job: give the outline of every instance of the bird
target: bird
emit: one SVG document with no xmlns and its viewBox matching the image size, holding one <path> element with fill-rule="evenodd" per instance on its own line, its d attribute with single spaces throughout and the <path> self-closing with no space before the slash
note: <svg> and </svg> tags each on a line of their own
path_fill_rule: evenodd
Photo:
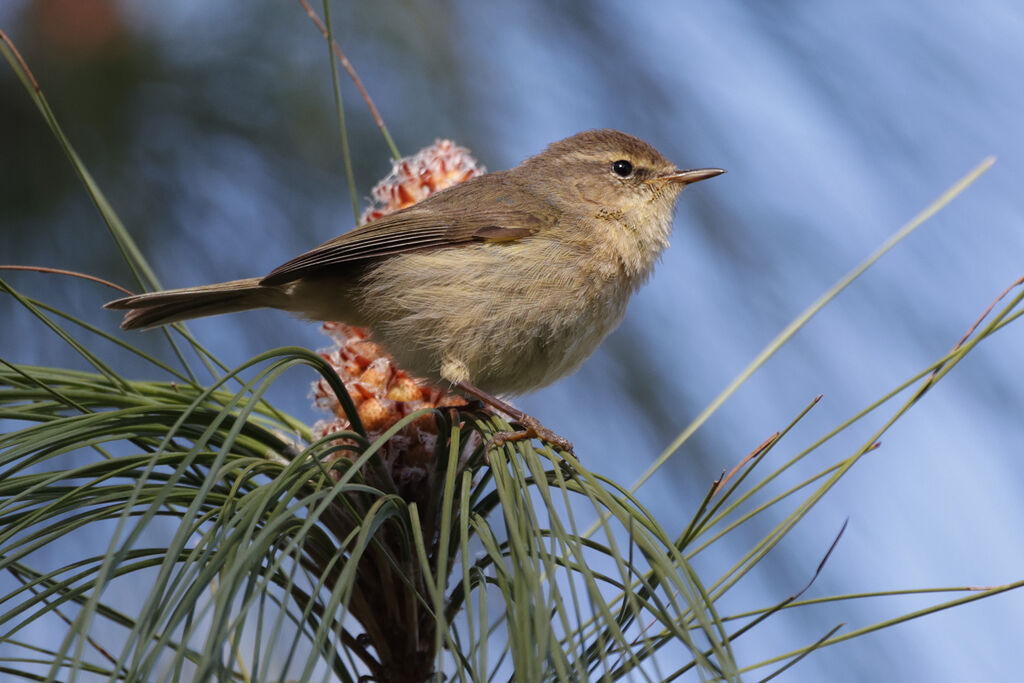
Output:
<svg viewBox="0 0 1024 683">
<path fill-rule="evenodd" d="M 370 329 L 372 339 L 383 346 L 407 372 L 436 383 L 448 383 L 506 413 L 524 429 L 494 435 L 494 444 L 534 437 L 572 453 L 572 443 L 498 397 L 528 393 L 574 372 L 623 318 L 629 299 L 648 278 L 669 240 L 676 201 L 685 186 L 725 173 L 719 168 L 680 169 L 644 140 L 618 130 L 602 129 L 582 132 L 554 143 L 512 169 L 484 174 L 436 193 L 411 206 L 351 230 L 284 263 L 265 276 L 130 296 L 106 303 L 105 308 L 127 310 L 121 326 L 126 329 L 150 328 L 193 318 L 263 308 L 281 309 L 307 320 L 341 322 Z"/>
</svg>

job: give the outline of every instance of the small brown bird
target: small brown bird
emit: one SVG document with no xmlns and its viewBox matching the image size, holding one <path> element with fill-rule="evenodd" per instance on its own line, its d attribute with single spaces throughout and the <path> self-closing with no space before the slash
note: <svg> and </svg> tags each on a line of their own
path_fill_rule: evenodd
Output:
<svg viewBox="0 0 1024 683">
<path fill-rule="evenodd" d="M 412 206 L 355 229 L 289 261 L 266 276 L 122 298 L 105 304 L 108 309 L 130 309 L 121 325 L 126 329 L 145 328 L 193 318 L 265 307 L 285 310 L 309 320 L 338 321 L 367 328 L 408 372 L 435 381 L 444 380 L 508 413 L 526 430 L 497 435 L 495 443 L 534 436 L 570 451 L 572 446 L 531 417 L 495 398 L 492 394 L 520 394 L 542 387 L 575 371 L 622 319 L 629 298 L 647 278 L 668 241 L 675 203 L 683 186 L 725 173 L 720 169 L 680 170 L 644 140 L 612 129 L 580 133 L 555 143 L 513 169 L 483 175 L 437 193 Z"/>
</svg>

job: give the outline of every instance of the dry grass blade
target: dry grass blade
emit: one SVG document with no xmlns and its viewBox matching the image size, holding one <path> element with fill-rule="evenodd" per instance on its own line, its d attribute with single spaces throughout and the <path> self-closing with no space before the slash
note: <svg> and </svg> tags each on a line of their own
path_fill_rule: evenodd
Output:
<svg viewBox="0 0 1024 683">
<path fill-rule="evenodd" d="M 394 159 L 399 160 L 401 156 L 382 118 L 373 101 L 351 63 L 337 44 L 331 37 L 328 28 L 311 7 L 306 0 L 297 0 L 320 31 L 325 39 L 329 40 L 334 52 L 357 88 L 366 103 L 375 123 L 382 133 Z"/>
<path fill-rule="evenodd" d="M 102 278 L 84 273 L 68 270 L 50 267 L 36 266 L 12 265 L 0 265 L 0 270 L 8 270 L 27 271 L 70 276 L 104 285 L 119 291 L 129 296 L 134 295 L 134 292 Z"/>
</svg>

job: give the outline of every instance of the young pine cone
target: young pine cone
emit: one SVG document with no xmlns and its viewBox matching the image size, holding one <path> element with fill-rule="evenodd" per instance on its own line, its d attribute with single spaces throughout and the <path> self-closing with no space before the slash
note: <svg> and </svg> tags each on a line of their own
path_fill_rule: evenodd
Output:
<svg viewBox="0 0 1024 683">
<path fill-rule="evenodd" d="M 369 340 L 364 329 L 334 322 L 323 323 L 322 330 L 336 342 L 336 347 L 320 351 L 321 356 L 334 367 L 356 406 L 360 418 L 371 441 L 378 437 L 407 415 L 422 408 L 457 407 L 468 404 L 464 399 L 414 378 L 395 366 L 393 360 L 380 346 Z M 386 463 L 410 467 L 424 465 L 433 457 L 438 436 L 434 414 L 427 414 L 406 426 L 387 443 L 381 453 Z M 322 378 L 313 384 L 313 397 L 316 406 L 333 414 L 332 418 L 318 422 L 312 430 L 318 438 L 334 432 L 352 429 L 351 425 L 328 383 Z"/>
</svg>

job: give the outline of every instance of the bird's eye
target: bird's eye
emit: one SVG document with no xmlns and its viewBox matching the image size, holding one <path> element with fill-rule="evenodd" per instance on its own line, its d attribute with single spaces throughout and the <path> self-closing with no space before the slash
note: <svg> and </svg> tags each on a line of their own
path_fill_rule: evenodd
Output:
<svg viewBox="0 0 1024 683">
<path fill-rule="evenodd" d="M 612 167 L 613 172 L 620 177 L 627 178 L 633 174 L 634 169 L 632 164 L 627 160 L 618 160 L 613 162 Z"/>
</svg>

